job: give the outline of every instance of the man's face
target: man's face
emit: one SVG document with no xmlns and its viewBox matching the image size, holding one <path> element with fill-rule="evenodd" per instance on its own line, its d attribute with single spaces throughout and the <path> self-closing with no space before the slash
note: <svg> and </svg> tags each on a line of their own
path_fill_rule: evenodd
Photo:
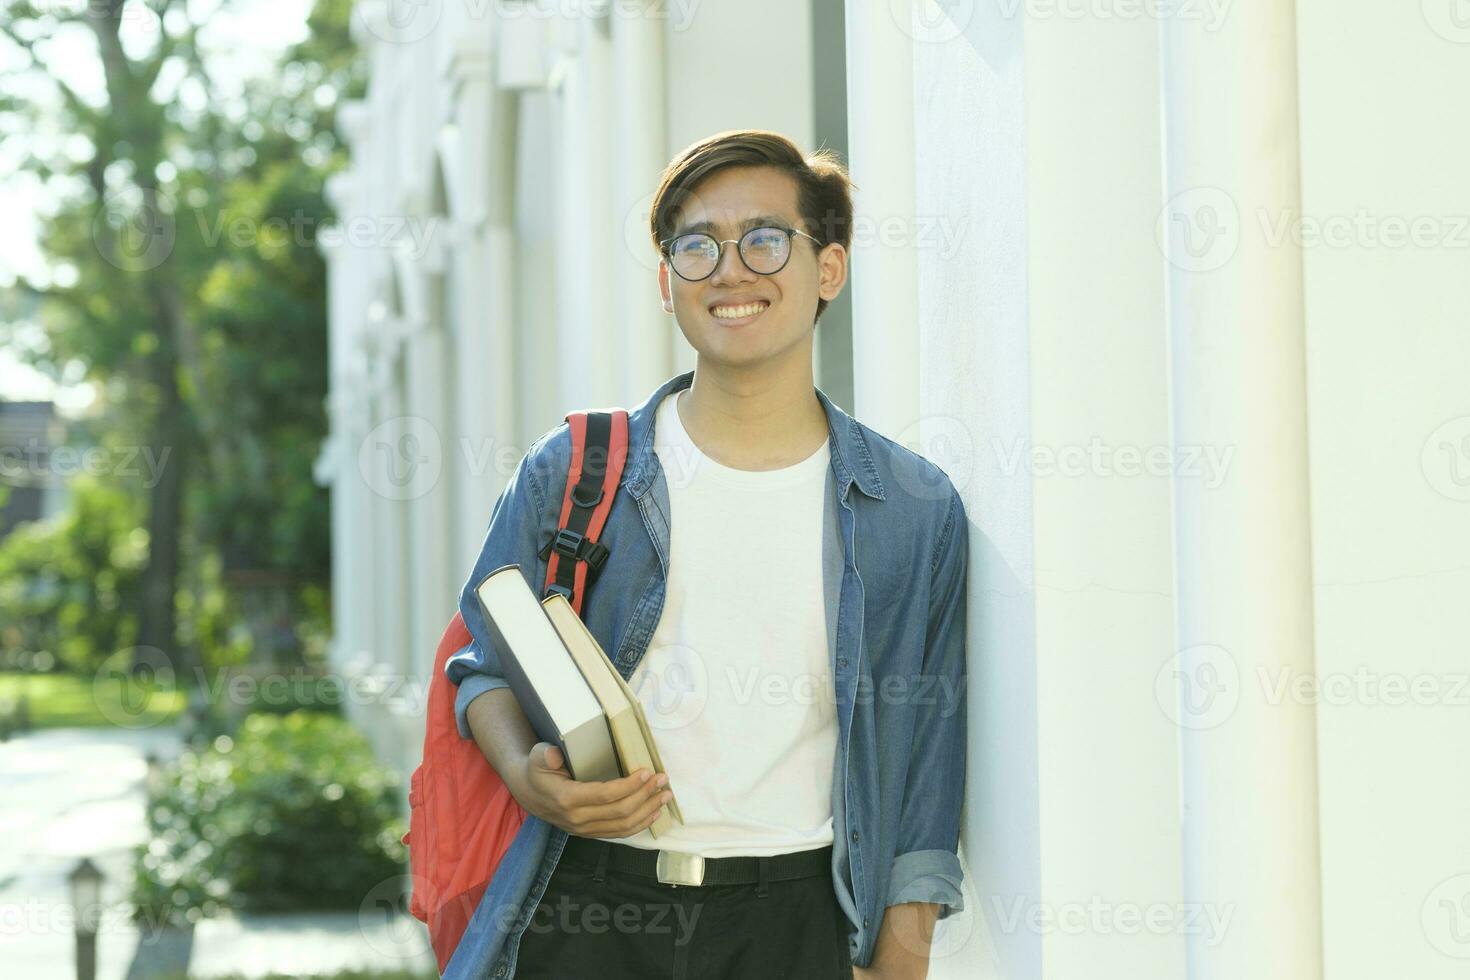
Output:
<svg viewBox="0 0 1470 980">
<path fill-rule="evenodd" d="M 726 364 L 754 365 L 810 340 L 818 299 L 834 299 L 845 281 L 846 255 L 841 245 L 831 244 L 819 252 L 817 243 L 801 235 L 792 235 L 790 258 L 782 270 L 769 275 L 752 272 L 741 259 L 735 242 L 750 226 L 748 221 L 799 229 L 821 239 L 823 230 L 807 227 L 798 210 L 796 180 L 770 167 L 732 167 L 717 172 L 697 185 L 676 218 L 673 236 L 700 230 L 726 242 L 715 270 L 704 280 L 688 282 L 670 269 L 666 258 L 660 261 L 659 279 L 665 310 L 673 313 L 683 334 L 701 356 Z"/>
</svg>

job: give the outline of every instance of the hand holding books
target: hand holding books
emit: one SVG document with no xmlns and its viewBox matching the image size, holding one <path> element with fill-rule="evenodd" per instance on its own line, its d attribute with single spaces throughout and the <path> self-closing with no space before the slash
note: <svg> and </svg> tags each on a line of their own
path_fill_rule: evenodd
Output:
<svg viewBox="0 0 1470 980">
<path fill-rule="evenodd" d="M 550 742 L 538 742 L 528 757 L 524 783 L 515 794 L 517 801 L 529 812 L 569 833 L 584 837 L 627 838 L 649 828 L 660 818 L 668 820 L 663 806 L 672 798 L 672 792 L 666 789 L 667 775 L 640 769 L 627 776 L 612 780 L 584 782 L 573 779 L 563 766 L 562 751 Z"/>
<path fill-rule="evenodd" d="M 554 594 L 538 603 L 517 564 L 509 564 L 491 571 L 476 588 L 479 604 L 511 691 L 539 740 L 527 758 L 525 776 L 508 787 L 527 811 L 578 836 L 627 837 L 647 827 L 655 838 L 682 817 L 671 791 L 641 704 L 563 595 Z"/>
</svg>

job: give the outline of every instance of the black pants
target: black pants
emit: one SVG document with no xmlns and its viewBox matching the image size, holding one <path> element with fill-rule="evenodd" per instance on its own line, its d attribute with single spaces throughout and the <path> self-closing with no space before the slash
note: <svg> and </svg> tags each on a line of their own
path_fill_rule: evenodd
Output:
<svg viewBox="0 0 1470 980">
<path fill-rule="evenodd" d="M 767 894 L 759 896 L 757 884 L 675 886 L 584 862 L 563 854 L 520 941 L 514 977 L 520 980 L 851 980 L 853 973 L 848 946 L 848 921 L 834 894 L 830 874 L 766 883 Z"/>
</svg>

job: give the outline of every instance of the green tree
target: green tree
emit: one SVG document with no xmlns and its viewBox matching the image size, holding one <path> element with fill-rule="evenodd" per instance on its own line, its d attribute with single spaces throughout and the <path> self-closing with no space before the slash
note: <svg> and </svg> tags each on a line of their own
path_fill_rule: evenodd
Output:
<svg viewBox="0 0 1470 980">
<path fill-rule="evenodd" d="M 179 628 L 178 614 L 209 556 L 223 555 L 225 564 L 290 572 L 310 608 L 319 608 L 328 573 L 327 497 L 311 480 L 310 464 L 325 433 L 326 354 L 325 275 L 314 234 L 329 214 L 322 185 L 344 157 L 333 130 L 336 105 L 363 89 L 363 72 L 348 37 L 349 0 L 318 0 L 311 15 L 309 39 L 286 52 L 279 69 L 227 97 L 217 89 L 211 57 L 209 16 L 228 6 L 157 0 L 91 0 L 44 5 L 22 0 L 0 8 L 0 48 L 7 39 L 24 66 L 0 84 L 0 133 L 27 146 L 26 170 L 57 204 L 46 218 L 42 246 L 54 272 L 50 282 L 22 284 L 39 298 L 46 343 L 31 355 L 36 366 L 58 378 L 68 363 L 80 363 L 102 393 L 104 407 L 92 438 L 121 452 L 140 446 L 163 461 L 153 480 L 111 474 L 142 501 L 145 553 L 136 592 L 137 645 L 167 650 L 185 672 L 196 663 L 198 630 Z M 85 38 L 95 55 L 100 88 L 77 83 L 90 69 L 60 62 L 58 53 Z M 50 98 L 20 98 L 42 84 Z"/>
</svg>

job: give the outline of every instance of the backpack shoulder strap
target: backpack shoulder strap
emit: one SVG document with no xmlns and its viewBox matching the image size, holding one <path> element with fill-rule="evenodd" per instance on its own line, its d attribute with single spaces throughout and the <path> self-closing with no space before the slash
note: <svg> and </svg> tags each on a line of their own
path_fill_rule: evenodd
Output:
<svg viewBox="0 0 1470 980">
<path fill-rule="evenodd" d="M 620 409 L 605 411 L 578 411 L 567 414 L 572 440 L 570 464 L 557 532 L 540 549 L 539 556 L 548 560 L 544 598 L 556 592 L 565 596 L 579 616 L 585 593 L 605 564 L 610 551 L 598 542 L 619 486 L 628 451 L 627 411 Z"/>
</svg>

